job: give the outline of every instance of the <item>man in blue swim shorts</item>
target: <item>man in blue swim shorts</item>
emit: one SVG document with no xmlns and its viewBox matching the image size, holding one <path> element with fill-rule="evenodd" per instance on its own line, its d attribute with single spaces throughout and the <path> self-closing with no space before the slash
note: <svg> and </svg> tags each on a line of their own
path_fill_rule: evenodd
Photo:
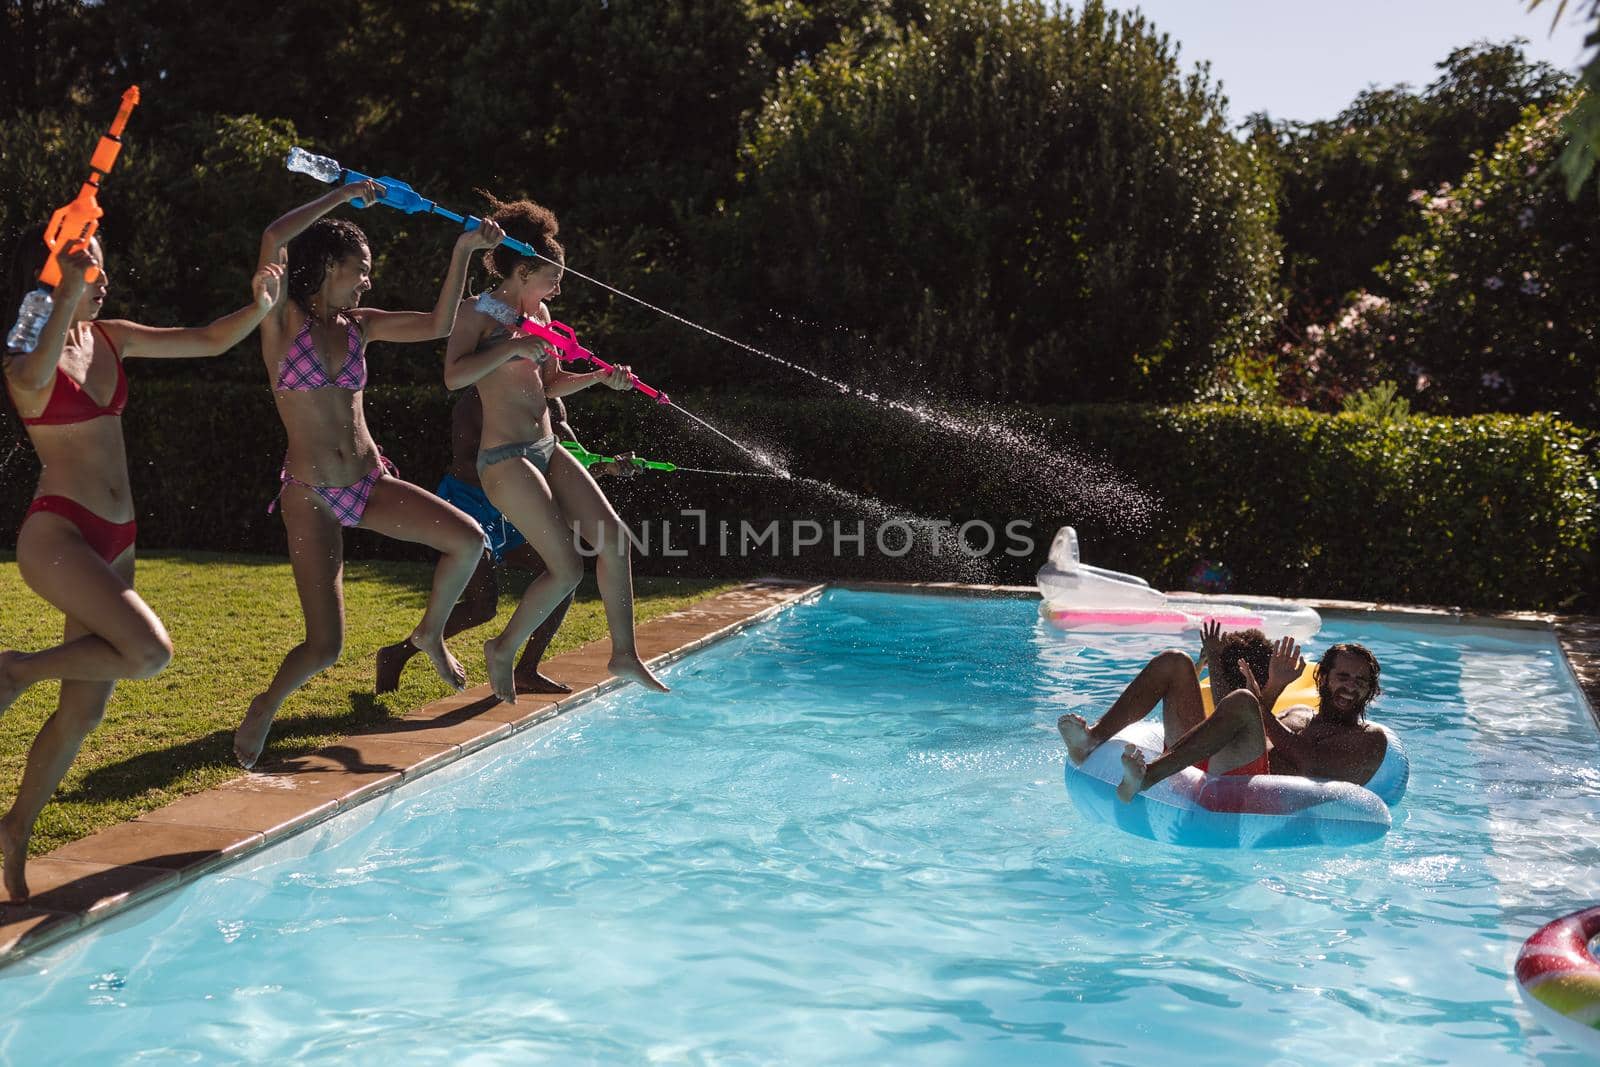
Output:
<svg viewBox="0 0 1600 1067">
<path fill-rule="evenodd" d="M 538 575 L 546 566 L 518 529 L 491 504 L 480 483 L 476 466 L 482 425 L 482 403 L 475 386 L 464 390 L 452 408 L 452 461 L 436 491 L 439 497 L 471 516 L 485 534 L 487 551 L 445 625 L 446 638 L 494 619 L 499 595 L 499 568 L 512 567 Z M 570 687 L 541 673 L 538 666 L 572 603 L 570 594 L 530 636 L 515 668 L 514 681 L 518 692 L 554 694 L 571 693 Z M 403 668 L 417 650 L 407 641 L 381 648 L 377 654 L 375 691 L 379 694 L 395 690 Z M 552 427 L 559 441 L 578 441 L 567 420 L 566 408 L 559 398 L 549 399 Z M 597 465 L 591 470 L 623 478 L 634 477 L 638 472 L 631 452 L 619 454 L 613 462 Z"/>
</svg>

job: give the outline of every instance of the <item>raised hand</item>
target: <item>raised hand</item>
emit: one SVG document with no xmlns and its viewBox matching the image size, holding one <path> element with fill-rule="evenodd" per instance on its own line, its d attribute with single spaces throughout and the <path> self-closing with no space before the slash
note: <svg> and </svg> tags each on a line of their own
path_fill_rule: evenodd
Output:
<svg viewBox="0 0 1600 1067">
<path fill-rule="evenodd" d="M 1279 694 L 1302 674 L 1306 665 L 1298 645 L 1292 638 L 1286 636 L 1275 644 L 1272 657 L 1269 663 L 1267 688 Z"/>
<path fill-rule="evenodd" d="M 352 182 L 342 187 L 342 192 L 347 202 L 358 200 L 362 201 L 361 208 L 369 207 L 380 202 L 387 193 L 381 183 L 373 179 L 366 179 L 358 182 Z"/>
<path fill-rule="evenodd" d="M 505 238 L 504 230 L 495 222 L 485 219 L 475 229 L 464 232 L 458 240 L 458 246 L 464 246 L 469 250 L 486 249 L 498 246 Z"/>
<path fill-rule="evenodd" d="M 1262 692 L 1259 680 L 1255 676 L 1250 665 L 1243 657 L 1235 661 L 1243 680 L 1244 687 L 1260 702 L 1262 698 Z"/>
<path fill-rule="evenodd" d="M 57 257 L 62 277 L 59 286 L 69 290 L 80 290 L 87 284 L 86 279 L 89 271 L 98 268 L 99 264 L 87 243 L 80 243 L 72 247 L 63 249 Z"/>
<path fill-rule="evenodd" d="M 1199 664 L 1210 665 L 1221 643 L 1221 624 L 1214 619 L 1207 619 L 1202 625 Z"/>
<path fill-rule="evenodd" d="M 284 281 L 286 268 L 280 255 L 280 262 L 263 266 L 252 279 L 252 292 L 255 303 L 268 309 L 275 307 L 280 303 L 287 291 L 287 287 Z"/>
<path fill-rule="evenodd" d="M 1256 677 L 1247 661 L 1242 658 L 1237 661 L 1245 686 L 1262 706 L 1263 710 L 1269 710 L 1283 690 L 1304 671 L 1305 663 L 1298 646 L 1290 637 L 1284 637 L 1274 645 L 1264 689 L 1261 680 Z"/>
</svg>

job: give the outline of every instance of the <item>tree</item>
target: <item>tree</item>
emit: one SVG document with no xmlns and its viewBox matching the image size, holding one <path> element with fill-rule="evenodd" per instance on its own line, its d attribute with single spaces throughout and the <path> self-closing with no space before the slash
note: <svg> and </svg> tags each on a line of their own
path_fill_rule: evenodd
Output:
<svg viewBox="0 0 1600 1067">
<path fill-rule="evenodd" d="M 720 310 L 721 296 L 696 264 L 719 261 L 725 253 L 703 223 L 736 189 L 734 178 L 743 117 L 759 106 L 777 71 L 815 54 L 860 23 L 891 26 L 923 17 L 924 0 L 671 0 L 595 3 L 590 0 L 552 0 L 535 6 L 513 0 L 486 0 L 476 42 L 452 79 L 448 142 L 429 155 L 449 161 L 451 181 L 462 197 L 483 186 L 502 199 L 526 195 L 552 207 L 560 217 L 574 267 L 700 320 Z M 614 351 L 654 351 L 653 365 L 670 362 L 678 382 L 708 381 L 701 358 L 709 346 L 666 321 L 576 279 L 565 289 L 561 314 L 605 334 Z"/>
<path fill-rule="evenodd" d="M 1585 46 L 1596 50 L 1580 74 L 1579 82 L 1585 93 L 1567 114 L 1564 124 L 1569 140 L 1558 162 L 1566 178 L 1568 198 L 1576 199 L 1582 187 L 1593 173 L 1600 156 L 1600 0 L 1587 0 L 1587 11 L 1584 16 L 1595 24 L 1585 39 Z M 1568 0 L 1556 0 L 1552 25 L 1559 22 L 1568 7 Z M 1529 10 L 1539 7 L 1544 0 L 1528 0 Z"/>
<path fill-rule="evenodd" d="M 1368 388 L 1383 379 L 1394 380 L 1417 407 L 1450 414 L 1551 411 L 1590 426 L 1600 425 L 1600 219 L 1587 204 L 1574 204 L 1564 193 L 1553 166 L 1563 147 L 1562 124 L 1574 101 L 1571 97 L 1544 108 L 1532 108 L 1499 144 L 1479 157 L 1459 183 L 1417 198 L 1418 232 L 1401 238 L 1380 275 L 1393 300 L 1363 294 L 1328 330 L 1314 330 L 1298 359 L 1340 390 Z"/>
<path fill-rule="evenodd" d="M 1572 79 L 1549 64 L 1527 61 L 1520 40 L 1502 44 L 1481 43 L 1453 50 L 1438 66 L 1441 74 L 1419 93 L 1404 85 L 1364 91 L 1335 120 L 1309 123 L 1275 122 L 1261 113 L 1247 119 L 1248 135 L 1274 162 L 1279 175 L 1278 219 L 1284 242 L 1283 284 L 1290 295 L 1287 327 L 1293 335 L 1359 289 L 1390 296 L 1374 272 L 1401 235 L 1417 232 L 1422 223 L 1409 198 L 1416 189 L 1432 190 L 1461 178 L 1475 153 L 1491 148 L 1518 120 L 1524 107 L 1551 103 L 1568 89 Z"/>
<path fill-rule="evenodd" d="M 941 0 L 920 26 L 869 25 L 778 77 L 742 147 L 743 183 L 720 228 L 734 271 L 723 272 L 722 291 L 748 322 L 769 317 L 793 338 L 793 324 L 824 323 L 807 338 L 807 360 L 845 374 L 857 374 L 864 353 L 898 377 L 909 371 L 948 390 L 996 398 L 1165 399 L 1190 396 L 1202 375 L 1225 354 L 1252 342 L 1271 319 L 1271 287 L 1277 264 L 1270 193 L 1260 159 L 1225 129 L 1222 101 L 1204 69 L 1184 75 L 1170 43 L 1139 16 L 1115 13 L 1093 0 L 1078 15 L 1039 4 Z"/>
</svg>

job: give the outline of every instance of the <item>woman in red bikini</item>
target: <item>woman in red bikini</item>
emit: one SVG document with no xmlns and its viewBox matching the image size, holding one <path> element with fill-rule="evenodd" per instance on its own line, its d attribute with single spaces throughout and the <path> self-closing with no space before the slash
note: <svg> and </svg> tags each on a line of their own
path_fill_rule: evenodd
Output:
<svg viewBox="0 0 1600 1067">
<path fill-rule="evenodd" d="M 261 324 L 262 353 L 288 443 L 279 496 L 296 583 L 306 621 L 305 639 L 289 651 L 266 691 L 254 697 L 235 735 L 234 756 L 247 769 L 259 758 L 274 716 L 285 699 L 314 675 L 338 661 L 343 643 L 343 527 L 357 527 L 430 547 L 440 553 L 427 609 L 408 640 L 430 659 L 441 679 L 460 690 L 466 673 L 442 642 L 445 623 L 485 550 L 484 534 L 468 516 L 427 491 L 396 477 L 365 425 L 362 399 L 367 377 L 365 350 L 370 341 L 427 342 L 450 335 L 472 252 L 498 245 L 502 232 L 490 222 L 459 237 L 435 307 L 429 312 L 395 312 L 357 306 L 370 286 L 371 254 L 363 232 L 349 221 L 322 218 L 331 210 L 356 198 L 372 204 L 383 196 L 376 182 L 346 184 L 280 217 L 264 232 L 258 264 L 278 263 L 287 249 L 287 298 Z"/>
<path fill-rule="evenodd" d="M 33 351 L 7 353 L 4 363 L 6 386 L 42 464 L 36 494 L 17 535 L 17 567 L 30 588 L 66 615 L 63 643 L 40 652 L 0 652 L 0 713 L 31 683 L 61 678 L 58 706 L 32 744 L 15 802 L 0 820 L 4 886 L 11 900 L 26 900 L 25 860 L 34 822 L 73 760 L 86 736 L 101 720 L 116 680 L 154 676 L 169 662 L 173 648 L 162 622 L 133 589 L 136 528 L 121 421 L 129 389 L 121 361 L 131 358 L 198 358 L 222 354 L 243 340 L 280 299 L 283 270 L 276 262 L 263 263 L 252 281 L 253 302 L 205 327 L 162 329 L 123 320 L 97 321 L 109 288 L 101 245 L 96 238 L 86 247 L 61 254 L 62 280 L 55 290 L 53 310 Z M 14 262 L 17 295 L 39 273 L 47 253 L 39 227 L 23 238 Z"/>
</svg>

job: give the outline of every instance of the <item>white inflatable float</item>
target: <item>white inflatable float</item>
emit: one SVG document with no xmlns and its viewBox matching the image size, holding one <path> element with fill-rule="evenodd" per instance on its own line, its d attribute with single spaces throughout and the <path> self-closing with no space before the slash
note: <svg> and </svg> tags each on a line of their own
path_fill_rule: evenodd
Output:
<svg viewBox="0 0 1600 1067">
<path fill-rule="evenodd" d="M 1382 839 L 1393 823 L 1390 807 L 1403 798 L 1410 765 L 1397 736 L 1384 728 L 1389 740 L 1382 766 L 1366 785 L 1285 775 L 1215 776 L 1190 766 L 1123 803 L 1115 794 L 1123 775 L 1121 756 L 1127 743 L 1140 747 L 1149 762 L 1163 751 L 1162 725 L 1147 719 L 1129 726 L 1095 749 L 1081 766 L 1065 763 L 1065 785 L 1074 805 L 1084 814 L 1135 835 L 1166 844 L 1206 848 L 1265 849 L 1316 845 L 1347 846 Z"/>
<path fill-rule="evenodd" d="M 1289 636 L 1303 642 L 1320 631 L 1321 617 L 1311 608 L 1288 601 L 1237 598 L 1191 594 L 1172 595 L 1161 593 L 1139 577 L 1084 564 L 1080 561 L 1077 535 L 1072 527 L 1062 527 L 1054 538 L 1048 561 L 1035 578 L 1042 597 L 1040 616 L 1062 630 L 1104 633 L 1179 633 L 1199 630 L 1206 620 L 1216 620 L 1225 631 L 1260 628 L 1272 638 Z"/>
<path fill-rule="evenodd" d="M 1096 748 L 1079 767 L 1067 760 L 1065 774 L 1067 790 L 1075 806 L 1085 814 L 1140 836 L 1163 843 L 1197 847 L 1256 849 L 1318 845 L 1343 846 L 1373 841 L 1385 835 L 1393 823 L 1391 811 L 1404 797 L 1410 776 L 1410 764 L 1398 735 L 1380 724 L 1387 740 L 1383 761 L 1365 784 L 1276 774 L 1215 776 L 1190 766 L 1123 803 L 1115 792 L 1123 777 L 1122 754 L 1128 743 L 1140 748 L 1149 763 L 1163 752 L 1163 729 L 1158 719 L 1136 722 Z M 1319 707 L 1314 667 L 1310 666 L 1280 694 L 1273 711 L 1279 715 L 1296 706 Z M 1206 715 L 1213 709 L 1209 680 L 1201 681 L 1201 696 Z"/>
</svg>

